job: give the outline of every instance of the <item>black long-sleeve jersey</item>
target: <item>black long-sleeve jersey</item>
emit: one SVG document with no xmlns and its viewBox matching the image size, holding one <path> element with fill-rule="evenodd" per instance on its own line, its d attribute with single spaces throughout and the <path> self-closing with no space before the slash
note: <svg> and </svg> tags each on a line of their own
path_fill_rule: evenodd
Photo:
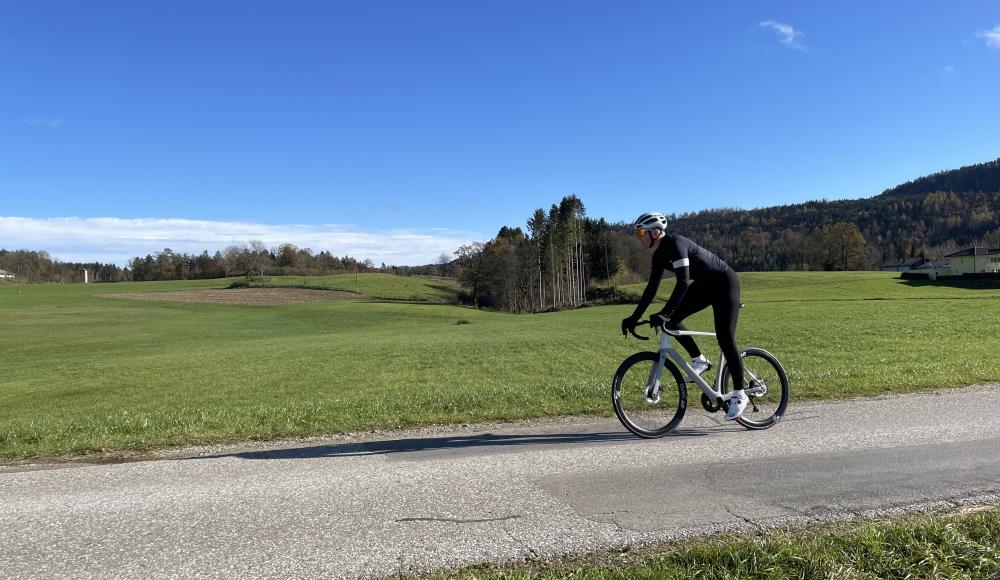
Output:
<svg viewBox="0 0 1000 580">
<path fill-rule="evenodd" d="M 725 273 L 729 270 L 729 266 L 717 256 L 684 236 L 668 233 L 662 239 L 652 258 L 652 268 L 649 280 L 634 314 L 634 318 L 640 318 L 655 297 L 665 269 L 674 272 L 677 279 L 675 288 L 661 311 L 670 317 L 680 304 L 692 280 L 706 280 Z"/>
</svg>

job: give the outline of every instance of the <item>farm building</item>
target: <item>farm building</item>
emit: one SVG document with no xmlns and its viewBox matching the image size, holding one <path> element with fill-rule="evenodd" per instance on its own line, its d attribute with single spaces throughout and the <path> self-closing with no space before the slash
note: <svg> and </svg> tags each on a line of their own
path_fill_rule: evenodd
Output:
<svg viewBox="0 0 1000 580">
<path fill-rule="evenodd" d="M 916 273 L 926 274 L 929 279 L 933 280 L 940 276 L 951 276 L 950 258 L 944 258 L 943 259 L 931 261 L 927 261 L 909 271 Z"/>
<path fill-rule="evenodd" d="M 0 269 L 0 279 L 13 279 L 15 276 L 11 273 L 5 270 Z"/>
<path fill-rule="evenodd" d="M 886 263 L 880 267 L 881 271 L 894 272 L 903 272 L 912 270 L 922 266 L 928 261 L 924 258 L 914 258 L 910 257 L 902 260 Z"/>
</svg>

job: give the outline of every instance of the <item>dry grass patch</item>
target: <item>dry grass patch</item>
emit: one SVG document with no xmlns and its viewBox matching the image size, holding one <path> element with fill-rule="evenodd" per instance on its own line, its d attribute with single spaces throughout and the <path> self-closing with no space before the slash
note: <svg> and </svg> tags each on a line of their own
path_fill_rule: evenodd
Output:
<svg viewBox="0 0 1000 580">
<path fill-rule="evenodd" d="M 116 294 L 106 294 L 101 296 L 109 298 L 213 304 L 245 305 L 250 306 L 267 306 L 319 301 L 359 299 L 362 295 L 342 291 L 286 288 L 237 288 L 235 289 L 214 289 Z"/>
</svg>

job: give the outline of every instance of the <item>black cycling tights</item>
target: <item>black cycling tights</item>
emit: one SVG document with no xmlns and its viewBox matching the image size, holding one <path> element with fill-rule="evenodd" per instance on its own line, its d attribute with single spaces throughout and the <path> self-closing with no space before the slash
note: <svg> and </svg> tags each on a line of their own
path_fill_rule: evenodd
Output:
<svg viewBox="0 0 1000 580">
<path fill-rule="evenodd" d="M 730 268 L 726 273 L 703 280 L 696 280 L 692 282 L 668 325 L 669 328 L 676 330 L 687 330 L 682 321 L 689 316 L 711 306 L 713 310 L 716 336 L 733 378 L 733 389 L 743 389 L 744 364 L 736 345 L 735 334 L 740 307 L 740 284 L 737 274 Z M 702 353 L 693 338 L 689 336 L 677 337 L 679 343 L 685 348 L 693 359 Z"/>
</svg>

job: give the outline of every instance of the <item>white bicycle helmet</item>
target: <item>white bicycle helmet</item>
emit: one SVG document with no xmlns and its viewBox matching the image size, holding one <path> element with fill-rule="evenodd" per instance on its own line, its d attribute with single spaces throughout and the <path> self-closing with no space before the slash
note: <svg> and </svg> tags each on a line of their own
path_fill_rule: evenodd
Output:
<svg viewBox="0 0 1000 580">
<path fill-rule="evenodd" d="M 659 212 L 649 212 L 641 215 L 635 220 L 634 225 L 636 229 L 637 236 L 641 237 L 645 232 L 653 229 L 666 230 L 667 222 L 665 215 Z"/>
</svg>

